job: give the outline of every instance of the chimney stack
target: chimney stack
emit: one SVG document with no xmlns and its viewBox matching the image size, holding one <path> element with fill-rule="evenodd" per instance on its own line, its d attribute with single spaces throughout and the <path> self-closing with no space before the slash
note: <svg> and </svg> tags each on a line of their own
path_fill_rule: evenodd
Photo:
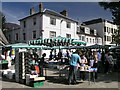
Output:
<svg viewBox="0 0 120 90">
<path fill-rule="evenodd" d="M 31 15 L 35 14 L 35 10 L 33 6 L 30 10 L 30 15 Z"/>
<path fill-rule="evenodd" d="M 39 12 L 43 12 L 43 4 L 41 2 L 39 5 Z"/>
<path fill-rule="evenodd" d="M 68 15 L 68 14 L 67 10 L 63 10 L 63 11 L 59 13 L 67 17 Z"/>
</svg>

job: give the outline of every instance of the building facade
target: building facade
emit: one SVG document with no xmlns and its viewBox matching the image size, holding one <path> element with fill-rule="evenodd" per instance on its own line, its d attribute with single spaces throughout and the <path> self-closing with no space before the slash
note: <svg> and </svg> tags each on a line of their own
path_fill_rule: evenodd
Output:
<svg viewBox="0 0 120 90">
<path fill-rule="evenodd" d="M 87 46 L 93 45 L 96 44 L 102 45 L 102 38 L 98 35 L 97 30 L 93 29 L 90 28 L 84 25 L 79 25 L 77 30 L 77 34 L 78 34 L 80 40 L 87 42 Z"/>
<path fill-rule="evenodd" d="M 85 25 L 93 29 L 96 29 L 99 34 L 100 37 L 102 37 L 102 41 L 103 45 L 116 45 L 112 43 L 113 39 L 112 41 L 112 35 L 117 31 L 115 30 L 119 30 L 118 29 L 117 25 L 113 24 L 114 23 L 107 20 L 100 18 L 96 19 L 94 19 L 89 21 L 83 22 Z"/>
<path fill-rule="evenodd" d="M 5 26 L 4 32 L 7 39 L 10 44 L 17 43 L 21 42 L 21 35 L 20 37 L 21 33 L 20 25 L 13 23 L 6 23 Z"/>
<path fill-rule="evenodd" d="M 65 10 L 61 12 L 63 13 L 58 13 L 52 10 L 46 9 L 42 10 L 41 8 L 42 8 L 40 3 L 39 8 L 39 12 L 37 13 L 34 12 L 34 8 L 33 7 L 31 11 L 30 9 L 30 15 L 24 18 L 19 20 L 20 21 L 21 33 L 22 31 L 21 36 L 22 42 L 24 42 L 28 43 L 29 40 L 32 40 L 40 38 L 50 38 L 60 36 L 70 38 L 78 38 L 78 36 L 76 32 L 77 30 L 77 23 L 78 23 L 77 21 L 72 19 L 67 16 L 67 11 Z"/>
</svg>

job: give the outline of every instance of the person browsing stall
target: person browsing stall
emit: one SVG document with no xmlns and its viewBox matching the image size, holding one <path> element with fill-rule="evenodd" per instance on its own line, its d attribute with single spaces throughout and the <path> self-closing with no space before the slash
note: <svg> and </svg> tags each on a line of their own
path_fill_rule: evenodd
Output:
<svg viewBox="0 0 120 90">
<path fill-rule="evenodd" d="M 76 72 L 77 72 L 77 65 L 78 65 L 78 62 L 80 64 L 81 59 L 79 55 L 79 51 L 77 50 L 71 55 L 71 59 L 70 59 L 70 69 L 69 69 L 68 85 L 72 83 L 76 84 L 77 82 L 76 82 Z M 72 79 L 73 79 L 73 80 Z M 72 82 L 73 81 L 73 82 Z"/>
<path fill-rule="evenodd" d="M 83 69 L 88 62 L 87 59 L 83 53 L 81 56 L 81 66 Z M 80 73 L 80 78 L 81 80 L 85 80 L 85 76 L 86 76 L 84 71 L 81 70 Z"/>
</svg>

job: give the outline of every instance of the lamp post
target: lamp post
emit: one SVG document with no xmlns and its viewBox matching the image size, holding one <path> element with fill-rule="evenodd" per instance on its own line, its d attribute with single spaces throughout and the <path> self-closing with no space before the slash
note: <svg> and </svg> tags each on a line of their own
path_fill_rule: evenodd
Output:
<svg viewBox="0 0 120 90">
<path fill-rule="evenodd" d="M 60 23 L 60 37 L 61 35 L 61 25 L 63 21 L 61 18 Z"/>
</svg>

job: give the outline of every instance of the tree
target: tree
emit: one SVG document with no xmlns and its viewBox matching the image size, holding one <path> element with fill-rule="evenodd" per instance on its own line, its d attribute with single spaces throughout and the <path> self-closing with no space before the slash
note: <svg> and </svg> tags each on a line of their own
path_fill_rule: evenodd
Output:
<svg viewBox="0 0 120 90">
<path fill-rule="evenodd" d="M 6 28 L 4 26 L 6 22 L 6 20 L 5 16 L 1 11 L 0 13 L 0 29 L 4 30 L 2 29 Z"/>
<path fill-rule="evenodd" d="M 112 12 L 112 17 L 114 24 L 118 25 L 118 29 L 113 35 L 113 39 L 116 44 L 120 45 L 120 1 L 118 2 L 100 2 L 99 4 L 102 8 L 103 6 L 105 10 L 110 10 L 111 14 Z"/>
</svg>

